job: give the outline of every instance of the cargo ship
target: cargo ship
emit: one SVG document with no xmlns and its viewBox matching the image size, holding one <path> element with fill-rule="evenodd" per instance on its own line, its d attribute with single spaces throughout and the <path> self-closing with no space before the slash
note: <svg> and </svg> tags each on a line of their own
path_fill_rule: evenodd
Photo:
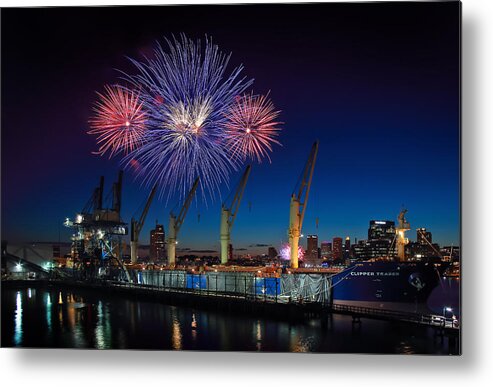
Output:
<svg viewBox="0 0 493 387">
<path fill-rule="evenodd" d="M 348 305 L 360 305 L 390 309 L 396 309 L 402 306 L 414 305 L 416 310 L 418 304 L 424 305 L 432 292 L 439 284 L 442 276 L 448 265 L 439 257 L 422 258 L 420 262 L 407 260 L 405 254 L 405 245 L 410 242 L 404 235 L 410 228 L 410 224 L 406 221 L 405 216 L 407 210 L 403 209 L 398 216 L 398 222 L 394 241 L 396 245 L 397 257 L 380 257 L 369 261 L 357 262 L 332 277 L 332 298 L 335 303 L 342 303 Z"/>
<path fill-rule="evenodd" d="M 359 262 L 332 276 L 332 298 L 335 303 L 351 305 L 363 305 L 371 307 L 390 308 L 394 309 L 399 304 L 421 304 L 425 303 L 433 290 L 439 285 L 441 273 L 444 269 L 443 265 L 437 266 L 433 263 L 411 262 L 373 261 L 375 262 Z"/>
</svg>

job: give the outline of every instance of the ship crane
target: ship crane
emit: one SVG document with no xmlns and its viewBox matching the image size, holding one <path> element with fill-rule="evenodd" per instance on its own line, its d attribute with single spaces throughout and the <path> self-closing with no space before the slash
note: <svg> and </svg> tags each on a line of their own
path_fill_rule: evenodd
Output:
<svg viewBox="0 0 493 387">
<path fill-rule="evenodd" d="M 231 203 L 229 206 L 223 203 L 221 211 L 220 239 L 221 247 L 221 264 L 226 264 L 228 261 L 228 250 L 230 243 L 230 235 L 241 201 L 251 169 L 251 165 L 248 165 L 245 170 L 241 179 L 236 189 L 235 194 Z"/>
<path fill-rule="evenodd" d="M 405 232 L 410 230 L 410 225 L 405 218 L 405 214 L 407 213 L 407 209 L 402 209 L 398 216 L 398 225 L 396 228 L 396 232 L 397 240 L 396 238 L 397 248 L 397 252 L 398 260 L 401 262 L 405 261 L 405 246 L 410 242 L 405 236 Z"/>
<path fill-rule="evenodd" d="M 139 236 L 143 226 L 151 204 L 157 188 L 155 184 L 150 193 L 144 208 L 138 220 L 137 220 L 132 217 L 131 222 L 131 239 L 130 243 L 131 251 L 131 263 L 134 264 L 137 262 L 137 256 Z"/>
<path fill-rule="evenodd" d="M 182 207 L 178 216 L 176 216 L 171 210 L 169 218 L 169 228 L 167 242 L 168 265 L 174 266 L 176 262 L 176 251 L 177 237 L 186 215 L 189 207 L 197 189 L 199 181 L 199 177 L 197 177 Z"/>
<path fill-rule="evenodd" d="M 298 267 L 298 249 L 302 226 L 309 194 L 312 180 L 315 163 L 318 151 L 319 142 L 317 140 L 313 145 L 308 159 L 302 172 L 300 185 L 297 191 L 296 190 L 291 194 L 290 209 L 290 219 L 288 233 L 290 249 L 290 267 L 294 269 Z"/>
</svg>

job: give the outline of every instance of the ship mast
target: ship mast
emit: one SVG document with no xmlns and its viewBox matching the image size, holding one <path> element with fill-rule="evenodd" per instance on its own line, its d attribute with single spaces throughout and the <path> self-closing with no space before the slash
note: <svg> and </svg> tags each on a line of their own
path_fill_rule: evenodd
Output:
<svg viewBox="0 0 493 387">
<path fill-rule="evenodd" d="M 406 221 L 405 216 L 407 209 L 402 209 L 398 216 L 398 226 L 396 227 L 397 247 L 397 252 L 398 260 L 401 262 L 405 261 L 405 247 L 409 242 L 408 238 L 405 237 L 405 232 L 410 230 L 410 224 Z"/>
</svg>

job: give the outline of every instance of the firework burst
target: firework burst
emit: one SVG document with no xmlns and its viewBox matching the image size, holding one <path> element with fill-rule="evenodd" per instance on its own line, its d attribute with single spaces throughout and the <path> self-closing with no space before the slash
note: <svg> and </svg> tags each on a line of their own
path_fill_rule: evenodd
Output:
<svg viewBox="0 0 493 387">
<path fill-rule="evenodd" d="M 147 184 L 159 183 L 169 194 L 178 191 L 183 198 L 199 174 L 202 194 L 207 190 L 212 198 L 218 190 L 221 183 L 227 181 L 230 171 L 237 168 L 238 162 L 230 156 L 225 139 L 224 127 L 227 119 L 226 113 L 235 101 L 235 96 L 242 94 L 254 81 L 239 77 L 243 66 L 235 67 L 228 75 L 226 70 L 230 57 L 219 51 L 218 47 L 207 38 L 204 47 L 199 41 L 195 42 L 182 35 L 180 39 L 167 40 L 167 51 L 160 46 L 155 50 L 153 59 L 146 59 L 143 63 L 130 59 L 138 71 L 137 75 L 124 74 L 125 79 L 141 91 L 140 97 L 144 107 L 149 113 L 149 124 L 151 128 L 146 134 L 146 141 L 139 147 L 132 150 L 123 161 L 128 164 L 132 160 L 136 160 L 141 167 L 139 174 Z"/>
<path fill-rule="evenodd" d="M 279 126 L 281 123 L 276 121 L 280 111 L 276 111 L 273 104 L 267 96 L 257 95 L 251 93 L 236 99 L 235 103 L 231 105 L 226 114 L 227 120 L 225 124 L 225 133 L 227 137 L 227 145 L 232 153 L 234 159 L 238 159 L 242 161 L 248 158 L 255 159 L 260 163 L 265 156 L 270 162 L 269 152 L 272 152 L 272 144 L 282 145 L 276 138 L 281 130 Z"/>
<path fill-rule="evenodd" d="M 92 129 L 87 133 L 98 136 L 97 141 L 100 149 L 96 153 L 102 155 L 108 152 L 110 158 L 115 154 L 121 152 L 127 154 L 136 149 L 142 144 L 146 130 L 146 125 L 147 115 L 142 103 L 137 94 L 120 86 L 105 86 L 105 94 L 97 93 L 100 99 L 95 105 L 94 110 L 95 115 L 88 121 Z"/>
<path fill-rule="evenodd" d="M 291 249 L 290 245 L 287 243 L 281 246 L 279 254 L 282 260 L 290 260 L 291 258 Z M 303 249 L 300 245 L 298 248 L 298 259 L 302 261 L 304 257 L 304 253 Z"/>
</svg>

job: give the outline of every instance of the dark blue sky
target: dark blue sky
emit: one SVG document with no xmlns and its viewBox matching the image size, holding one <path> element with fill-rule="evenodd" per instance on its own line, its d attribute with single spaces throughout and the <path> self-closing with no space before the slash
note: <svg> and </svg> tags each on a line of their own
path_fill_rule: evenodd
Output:
<svg viewBox="0 0 493 387">
<path fill-rule="evenodd" d="M 132 70 L 124 56 L 137 58 L 150 53 L 156 40 L 182 32 L 195 39 L 210 35 L 223 51 L 232 51 L 232 65 L 245 64 L 245 74 L 255 79 L 253 90 L 260 93 L 269 91 L 285 125 L 280 137 L 283 147 L 276 147 L 270 163 L 254 164 L 232 237 L 235 248 L 248 248 L 256 244 L 278 246 L 287 239 L 289 198 L 314 140 L 321 140 L 303 232 L 317 233 L 322 240 L 336 236 L 366 238 L 369 219 L 395 219 L 403 204 L 413 229 L 408 236 L 415 240 L 415 227 L 427 227 L 438 244 L 459 243 L 459 64 L 460 6 L 458 2 L 428 3 L 360 3 L 313 5 L 97 8 L 2 10 L 2 238 L 11 241 L 48 241 L 69 238 L 69 231 L 60 226 L 64 219 L 82 209 L 103 174 L 108 184 L 117 177 L 118 159 L 109 160 L 90 154 L 96 149 L 95 138 L 85 134 L 92 104 L 105 83 L 114 83 L 119 75 L 114 69 Z M 180 246 L 206 250 L 218 250 L 220 199 L 211 204 L 194 203 L 181 231 Z M 128 173 L 124 174 L 123 217 L 127 222 L 149 193 Z M 150 229 L 157 219 L 166 225 L 171 204 L 154 201 L 142 234 L 142 243 L 148 243 Z M 239 179 L 242 170 L 231 176 L 232 185 Z M 223 197 L 229 196 L 227 188 L 223 187 Z"/>
</svg>

